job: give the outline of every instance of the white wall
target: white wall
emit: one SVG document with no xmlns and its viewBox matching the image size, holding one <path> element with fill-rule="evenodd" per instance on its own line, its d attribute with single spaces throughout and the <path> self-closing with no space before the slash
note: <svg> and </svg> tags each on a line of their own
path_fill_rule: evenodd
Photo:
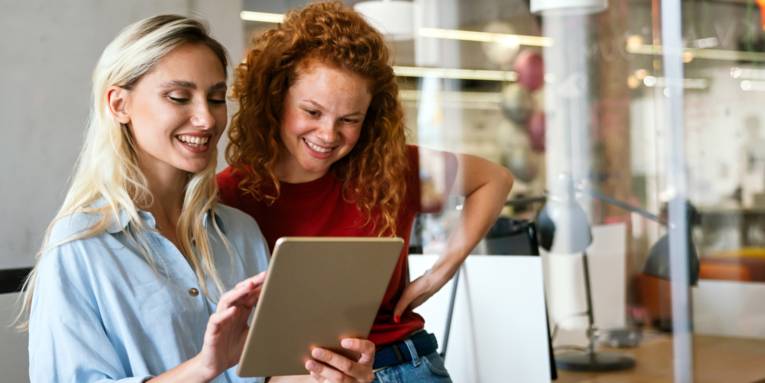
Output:
<svg viewBox="0 0 765 383">
<path fill-rule="evenodd" d="M 31 265 L 46 226 L 61 203 L 82 139 L 89 106 L 90 74 L 103 48 L 123 27 L 136 20 L 160 13 L 174 13 L 194 16 L 207 20 L 213 33 L 229 50 L 232 62 L 239 62 L 244 46 L 243 28 L 239 16 L 242 0 L 165 0 L 161 1 L 143 0 L 120 1 L 80 0 L 52 1 L 36 0 L 0 0 L 0 127 L 4 136 L 0 143 L 0 172 L 3 176 L 0 187 L 0 269 Z M 15 310 L 15 295 L 0 295 L 0 369 L 3 382 L 27 382 L 27 352 L 26 337 L 7 328 Z"/>
<path fill-rule="evenodd" d="M 0 216 L 5 217 L 0 224 L 0 268 L 27 266 L 33 262 L 33 255 L 39 246 L 44 229 L 60 204 L 81 143 L 89 106 L 90 75 L 100 53 L 107 43 L 126 25 L 141 18 L 160 13 L 175 13 L 198 16 L 208 20 L 213 33 L 230 51 L 233 63 L 239 61 L 244 44 L 243 29 L 238 17 L 241 7 L 240 0 L 213 1 L 173 0 L 154 1 L 148 0 L 121 2 L 117 1 L 75 0 L 56 2 L 37 0 L 22 1 L 0 0 L 0 85 L 0 124 L 4 137 L 0 144 L 0 172 L 4 177 L 0 184 Z"/>
</svg>

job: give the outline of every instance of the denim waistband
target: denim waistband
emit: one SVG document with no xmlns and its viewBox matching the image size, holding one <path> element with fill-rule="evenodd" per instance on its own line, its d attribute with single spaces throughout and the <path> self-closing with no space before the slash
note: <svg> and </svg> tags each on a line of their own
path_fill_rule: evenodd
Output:
<svg viewBox="0 0 765 383">
<path fill-rule="evenodd" d="M 419 357 L 431 354 L 437 350 L 437 341 L 434 335 L 423 331 L 418 331 L 413 334 L 403 341 L 381 347 L 377 349 L 373 368 L 376 369 L 388 367 L 412 361 Z"/>
</svg>

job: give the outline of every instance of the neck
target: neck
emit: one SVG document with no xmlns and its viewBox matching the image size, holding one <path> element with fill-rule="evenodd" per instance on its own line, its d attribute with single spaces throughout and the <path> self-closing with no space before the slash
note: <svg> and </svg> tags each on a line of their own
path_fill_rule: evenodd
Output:
<svg viewBox="0 0 765 383">
<path fill-rule="evenodd" d="M 326 175 L 326 172 L 322 173 L 317 173 L 305 171 L 299 163 L 294 158 L 291 157 L 287 158 L 279 159 L 275 168 L 275 172 L 278 179 L 283 182 L 298 184 L 299 183 L 307 183 L 318 179 Z"/>
<path fill-rule="evenodd" d="M 142 170 L 148 182 L 148 188 L 153 198 L 150 206 L 142 206 L 141 208 L 145 209 L 152 213 L 160 230 L 174 232 L 182 210 L 186 185 L 188 181 L 188 173 L 175 169 L 163 169 L 148 167 L 142 167 Z"/>
</svg>

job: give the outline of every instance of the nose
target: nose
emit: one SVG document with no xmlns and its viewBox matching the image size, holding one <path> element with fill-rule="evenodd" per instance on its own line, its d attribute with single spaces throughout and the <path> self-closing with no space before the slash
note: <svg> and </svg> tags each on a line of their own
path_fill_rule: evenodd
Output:
<svg viewBox="0 0 765 383">
<path fill-rule="evenodd" d="M 337 138 L 337 132 L 335 124 L 331 119 L 327 118 L 321 119 L 318 123 L 317 133 L 316 136 L 326 144 L 330 144 L 335 142 Z"/>
<path fill-rule="evenodd" d="M 212 113 L 209 105 L 205 102 L 196 105 L 193 111 L 191 118 L 191 124 L 195 127 L 206 129 L 210 129 L 214 127 L 216 123 L 215 117 Z"/>
</svg>

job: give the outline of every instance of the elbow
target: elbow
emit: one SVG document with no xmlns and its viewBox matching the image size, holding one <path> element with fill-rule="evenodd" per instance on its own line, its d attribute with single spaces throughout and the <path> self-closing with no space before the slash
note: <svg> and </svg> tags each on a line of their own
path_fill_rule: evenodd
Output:
<svg viewBox="0 0 765 383">
<path fill-rule="evenodd" d="M 514 177 L 510 170 L 504 167 L 501 167 L 501 171 L 499 179 L 500 179 L 506 195 L 510 193 L 511 190 L 514 183 Z"/>
</svg>

